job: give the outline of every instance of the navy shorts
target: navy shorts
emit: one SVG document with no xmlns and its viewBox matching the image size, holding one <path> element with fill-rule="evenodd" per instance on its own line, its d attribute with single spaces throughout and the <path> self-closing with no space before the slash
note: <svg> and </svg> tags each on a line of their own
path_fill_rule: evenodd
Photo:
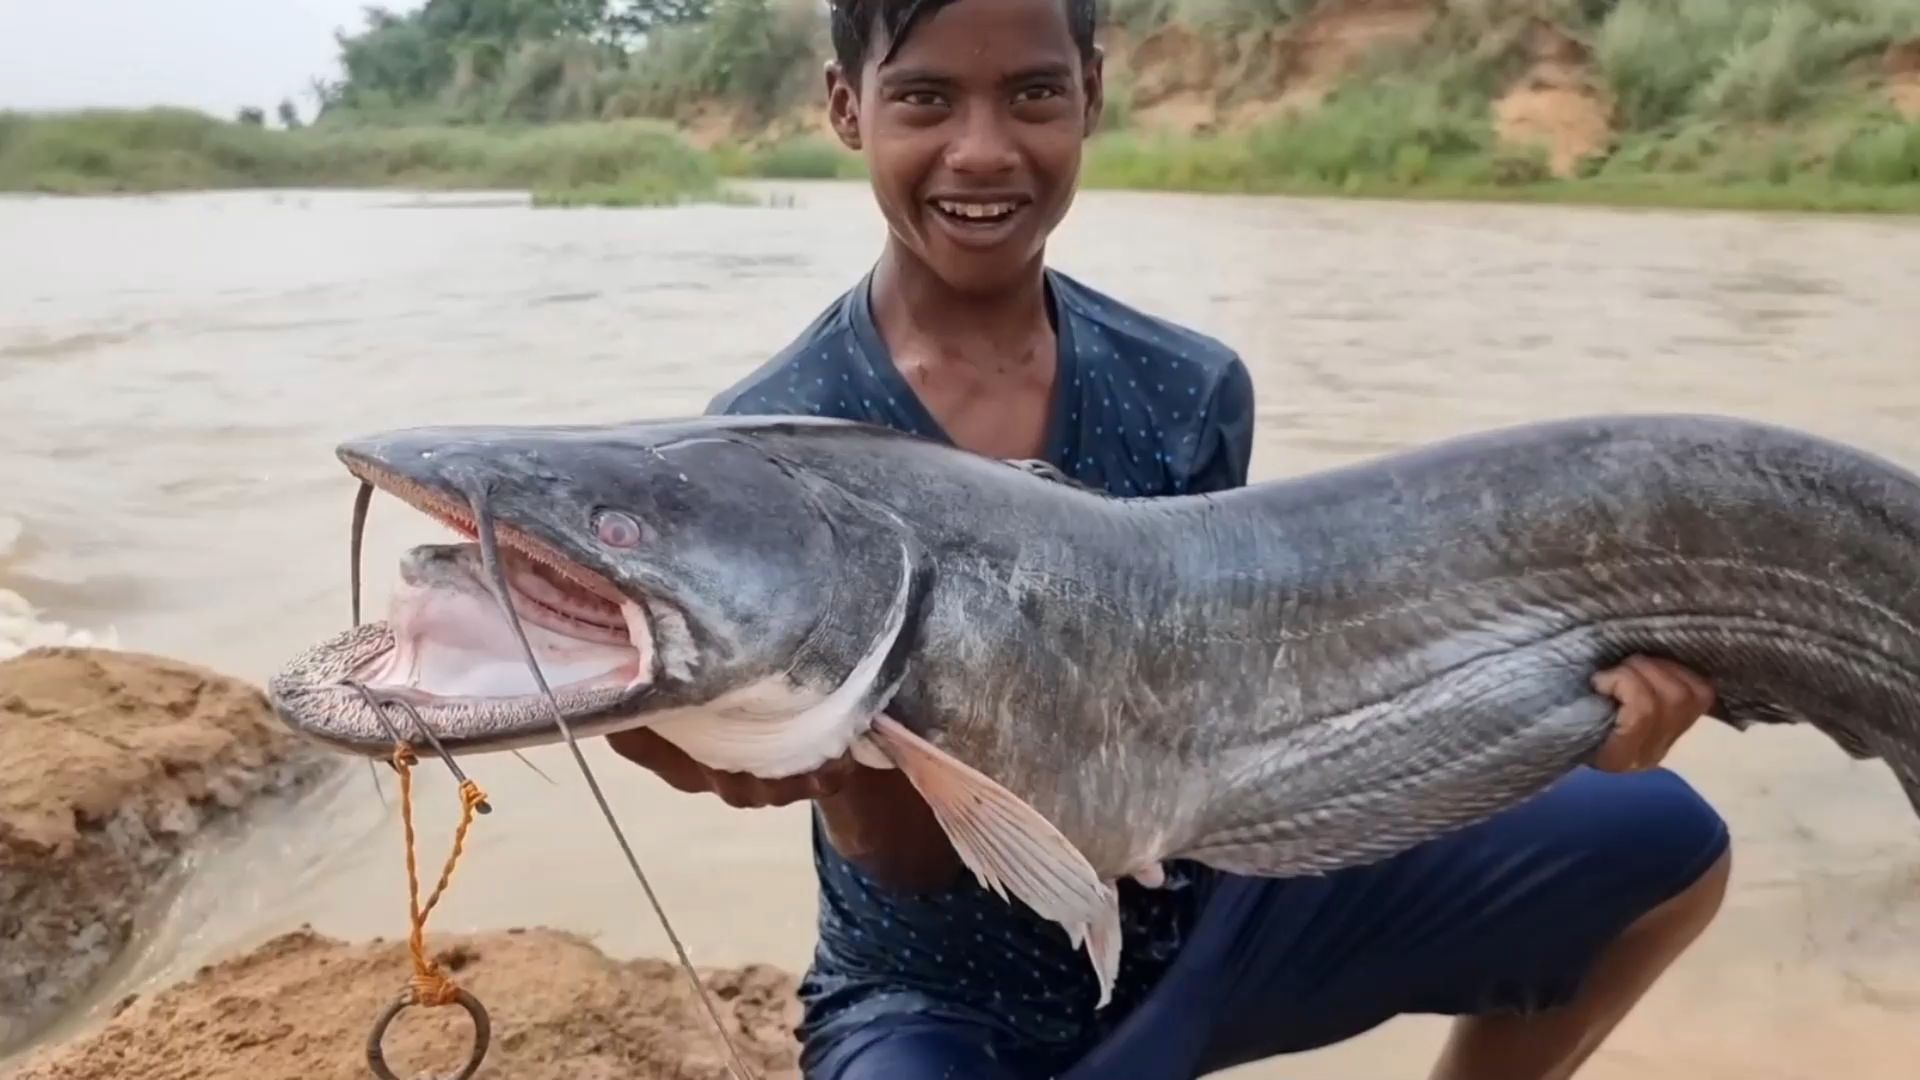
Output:
<svg viewBox="0 0 1920 1080">
<path fill-rule="evenodd" d="M 1694 883 L 1727 849 L 1725 823 L 1681 778 L 1665 770 L 1619 775 L 1579 769 L 1527 804 L 1382 862 L 1321 877 L 1278 880 L 1220 876 L 1209 885 L 1197 926 L 1159 985 L 1113 1032 L 1059 1080 L 1125 1076 L 1133 1080 L 1184 1080 L 1258 1059 L 1325 1046 L 1354 1037 L 1400 1014 L 1456 1015 L 1538 1010 L 1570 1000 L 1597 953 L 1635 920 Z M 991 1035 L 963 1021 L 896 1013 L 808 1054 L 807 1080 L 1039 1080 L 1052 1072 L 993 1049 Z"/>
</svg>

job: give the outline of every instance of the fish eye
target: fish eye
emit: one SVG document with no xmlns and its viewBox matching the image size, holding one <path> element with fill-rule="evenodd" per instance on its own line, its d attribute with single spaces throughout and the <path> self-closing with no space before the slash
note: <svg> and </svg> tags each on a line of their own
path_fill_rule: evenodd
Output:
<svg viewBox="0 0 1920 1080">
<path fill-rule="evenodd" d="M 641 538 L 641 528 L 637 521 L 623 512 L 612 510 L 602 510 L 595 513 L 592 524 L 597 540 L 608 546 L 618 548 L 632 548 L 639 545 Z"/>
</svg>

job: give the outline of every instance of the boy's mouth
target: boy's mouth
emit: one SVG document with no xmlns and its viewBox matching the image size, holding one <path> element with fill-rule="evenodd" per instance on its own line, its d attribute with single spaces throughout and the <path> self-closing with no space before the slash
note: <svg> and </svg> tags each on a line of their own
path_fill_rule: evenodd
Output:
<svg viewBox="0 0 1920 1080">
<path fill-rule="evenodd" d="M 929 199 L 928 203 L 942 221 L 964 235 L 975 235 L 997 231 L 1011 222 L 1030 204 L 1025 196 L 1009 195 L 995 195 L 988 197 L 936 197 Z"/>
</svg>

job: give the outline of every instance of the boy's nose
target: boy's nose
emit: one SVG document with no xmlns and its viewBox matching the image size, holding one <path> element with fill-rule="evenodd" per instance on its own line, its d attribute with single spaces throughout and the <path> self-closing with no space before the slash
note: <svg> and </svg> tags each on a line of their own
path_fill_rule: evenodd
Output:
<svg viewBox="0 0 1920 1080">
<path fill-rule="evenodd" d="M 958 132 L 947 148 L 946 165 L 958 173 L 989 174 L 1010 171 L 1018 164 L 1018 152 L 1008 124 L 998 111 L 990 108 L 972 107 L 965 112 Z"/>
</svg>

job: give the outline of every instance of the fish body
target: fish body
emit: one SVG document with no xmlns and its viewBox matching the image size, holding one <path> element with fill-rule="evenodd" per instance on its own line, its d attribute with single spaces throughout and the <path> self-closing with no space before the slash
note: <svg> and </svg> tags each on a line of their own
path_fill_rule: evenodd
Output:
<svg viewBox="0 0 1920 1080">
<path fill-rule="evenodd" d="M 1810 723 L 1850 756 L 1885 761 L 1920 814 L 1920 479 L 1882 458 L 1788 429 L 1714 416 L 1614 416 L 1555 421 L 1484 432 L 1320 473 L 1205 495 L 1129 500 L 890 430 L 840 420 L 718 417 L 594 427 L 412 429 L 351 441 L 339 453 L 354 473 L 473 535 L 472 506 L 488 506 L 513 567 L 515 610 L 541 614 L 532 583 L 549 581 L 611 648 L 554 690 L 578 734 L 648 726 L 709 766 L 778 778 L 845 754 L 907 772 L 977 875 L 1059 923 L 1089 950 L 1106 988 L 1119 960 L 1114 881 L 1181 857 L 1243 874 L 1291 877 L 1376 860 L 1524 801 L 1591 756 L 1612 731 L 1614 704 L 1591 688 L 1591 675 L 1635 652 L 1674 658 L 1712 679 L 1725 723 Z M 387 754 L 392 739 L 339 682 L 346 668 L 401 679 L 380 641 L 417 618 L 403 612 L 382 629 L 361 628 L 308 650 L 271 683 L 273 699 L 289 725 L 351 753 Z M 559 740 L 530 681 L 500 675 L 473 701 L 417 694 L 422 717 L 456 755 Z"/>
</svg>

